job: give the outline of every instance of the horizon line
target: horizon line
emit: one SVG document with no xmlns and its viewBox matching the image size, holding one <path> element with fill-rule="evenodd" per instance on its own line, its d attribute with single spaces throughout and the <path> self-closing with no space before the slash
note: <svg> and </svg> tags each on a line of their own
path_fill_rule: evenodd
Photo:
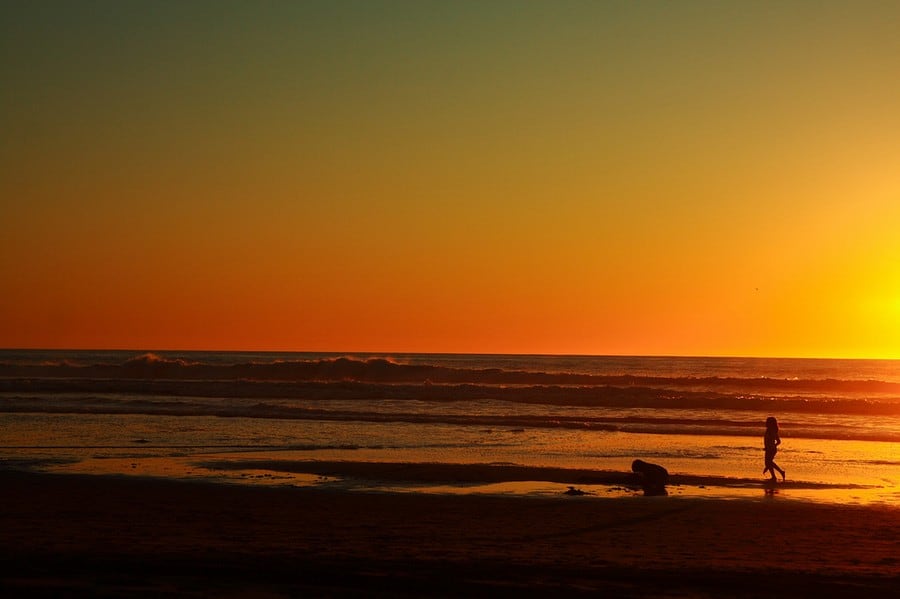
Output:
<svg viewBox="0 0 900 599">
<path fill-rule="evenodd" d="M 675 359 L 718 359 L 787 360 L 831 360 L 854 361 L 900 361 L 897 357 L 788 356 L 784 355 L 693 354 L 672 354 L 602 353 L 592 354 L 588 353 L 520 352 L 431 351 L 399 350 L 382 351 L 362 350 L 232 349 L 145 348 L 125 347 L 84 347 L 80 348 L 24 347 L 0 347 L 0 352 L 110 352 L 161 353 L 248 353 L 271 354 L 329 354 L 349 356 L 360 354 L 372 356 L 388 355 L 479 356 L 563 357 L 590 358 L 652 358 Z"/>
</svg>

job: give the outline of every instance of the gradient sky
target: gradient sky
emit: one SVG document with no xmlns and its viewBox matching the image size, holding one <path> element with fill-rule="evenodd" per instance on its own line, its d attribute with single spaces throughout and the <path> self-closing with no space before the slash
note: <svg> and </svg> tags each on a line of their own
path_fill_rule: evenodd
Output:
<svg viewBox="0 0 900 599">
<path fill-rule="evenodd" d="M 900 4 L 893 2 L 599 2 L 453 1 L 201 2 L 119 1 L 1 2 L 0 16 L 0 347 L 474 352 L 863 357 L 900 357 Z"/>
</svg>

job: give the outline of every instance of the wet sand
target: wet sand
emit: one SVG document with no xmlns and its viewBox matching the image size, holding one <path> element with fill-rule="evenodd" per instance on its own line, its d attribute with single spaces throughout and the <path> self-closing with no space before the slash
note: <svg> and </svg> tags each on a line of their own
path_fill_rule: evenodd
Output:
<svg viewBox="0 0 900 599">
<path fill-rule="evenodd" d="M 598 498 L 589 496 L 552 498 L 340 492 L 311 488 L 255 487 L 145 478 L 0 472 L 3 506 L 0 518 L 0 590 L 7 596 L 155 596 L 159 595 L 306 596 L 402 595 L 464 596 L 510 593 L 533 595 L 609 592 L 622 596 L 850 596 L 895 592 L 900 583 L 900 509 L 872 506 L 838 506 L 772 499 L 730 501 L 659 497 Z"/>
</svg>

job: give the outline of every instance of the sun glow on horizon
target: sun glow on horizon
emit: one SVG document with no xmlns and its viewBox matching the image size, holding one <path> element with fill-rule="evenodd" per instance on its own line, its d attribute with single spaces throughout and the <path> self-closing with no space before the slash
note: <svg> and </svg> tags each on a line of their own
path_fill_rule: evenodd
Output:
<svg viewBox="0 0 900 599">
<path fill-rule="evenodd" d="M 463 2 L 445 6 L 370 3 L 228 6 L 200 1 L 189 6 L 104 2 L 86 7 L 64 2 L 0 7 L 1 72 L 15 94 L 4 95 L 0 160 L 0 347 L 141 348 L 900 358 L 900 145 L 900 38 L 895 35 L 900 9 L 882 4 L 798 3 L 784 7 L 682 6 L 659 3 L 613 6 L 572 1 L 552 11 L 539 3 Z"/>
</svg>

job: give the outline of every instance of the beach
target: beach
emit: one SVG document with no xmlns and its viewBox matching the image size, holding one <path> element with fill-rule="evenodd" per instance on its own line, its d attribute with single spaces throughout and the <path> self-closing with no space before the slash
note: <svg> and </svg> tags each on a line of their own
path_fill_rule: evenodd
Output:
<svg viewBox="0 0 900 599">
<path fill-rule="evenodd" d="M 878 505 L 841 506 L 762 496 L 757 499 L 729 500 L 674 497 L 520 496 L 327 491 L 312 487 L 255 486 L 130 476 L 98 476 L 4 471 L 0 475 L 4 509 L 0 513 L 1 587 L 8 596 L 301 596 L 463 596 L 516 593 L 529 595 L 614 593 L 619 596 L 854 596 L 895 592 L 900 584 L 900 509 Z"/>
<path fill-rule="evenodd" d="M 130 352 L 0 351 L 0 592 L 5 596 L 235 596 L 239 597 L 360 596 L 609 595 L 619 597 L 775 597 L 889 595 L 900 588 L 900 490 L 900 377 L 894 361 L 549 356 L 238 354 L 223 352 L 137 354 Z M 777 459 L 787 479 L 767 484 L 762 477 L 764 420 L 777 413 L 782 440 Z M 635 459 L 661 465 L 669 471 L 667 496 L 645 496 L 631 469 Z"/>
</svg>

